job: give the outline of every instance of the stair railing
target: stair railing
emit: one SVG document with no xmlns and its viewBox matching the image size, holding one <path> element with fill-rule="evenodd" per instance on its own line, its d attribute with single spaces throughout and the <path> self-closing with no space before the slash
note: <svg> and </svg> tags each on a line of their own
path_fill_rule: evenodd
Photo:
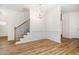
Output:
<svg viewBox="0 0 79 59">
<path fill-rule="evenodd" d="M 22 23 L 16 27 L 14 27 L 14 40 L 15 42 L 20 40 L 20 38 L 23 38 L 23 35 L 27 35 L 28 32 L 30 32 L 30 20 L 31 19 L 27 20 Z"/>
</svg>

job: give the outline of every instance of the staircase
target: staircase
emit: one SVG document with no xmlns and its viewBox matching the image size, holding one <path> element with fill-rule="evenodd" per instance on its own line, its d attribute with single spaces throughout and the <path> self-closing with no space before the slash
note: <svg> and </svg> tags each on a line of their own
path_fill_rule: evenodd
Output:
<svg viewBox="0 0 79 59">
<path fill-rule="evenodd" d="M 26 43 L 26 42 L 35 41 L 35 40 L 39 40 L 44 38 L 45 39 L 43 36 L 43 35 L 41 35 L 41 33 L 35 33 L 35 32 L 32 32 L 31 33 L 29 32 L 27 33 L 27 35 L 23 35 L 23 38 L 20 38 L 20 41 L 17 41 L 16 44 L 20 44 L 20 43 Z M 40 36 L 41 35 L 41 36 Z"/>
<path fill-rule="evenodd" d="M 28 42 L 42 39 L 46 39 L 45 38 L 43 35 L 47 34 L 43 32 L 43 33 L 38 31 L 34 32 L 30 32 L 30 20 L 27 20 L 25 21 L 21 24 L 19 26 L 15 27 L 15 38 L 16 44 L 19 44 Z"/>
<path fill-rule="evenodd" d="M 24 43 L 32 41 L 30 36 L 30 32 L 26 32 L 28 33 L 22 36 L 24 37 L 20 38 L 20 41 L 17 41 L 16 44 Z"/>
<path fill-rule="evenodd" d="M 28 37 L 30 33 L 30 19 L 27 20 L 23 22 L 23 23 L 16 27 L 15 28 L 15 36 L 16 44 L 21 43 L 23 43 L 27 41 L 27 42 L 31 40 L 25 40 L 26 36 L 28 39 L 27 35 Z"/>
</svg>

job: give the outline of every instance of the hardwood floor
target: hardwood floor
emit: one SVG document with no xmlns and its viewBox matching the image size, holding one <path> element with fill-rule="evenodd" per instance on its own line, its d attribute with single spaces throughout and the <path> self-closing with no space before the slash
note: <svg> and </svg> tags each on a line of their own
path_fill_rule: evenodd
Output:
<svg viewBox="0 0 79 59">
<path fill-rule="evenodd" d="M 4 37 L 0 37 L 0 48 L 4 48 L 4 47 L 8 46 L 8 37 L 2 36 Z"/>
<path fill-rule="evenodd" d="M 26 43 L 22 44 L 19 44 L 15 46 L 9 46 L 2 48 L 0 48 L 0 54 L 3 55 L 79 55 L 79 39 L 62 39 L 62 43 L 60 43 L 60 44 L 52 41 L 48 39 L 42 39 L 44 40 L 40 40 Z"/>
</svg>

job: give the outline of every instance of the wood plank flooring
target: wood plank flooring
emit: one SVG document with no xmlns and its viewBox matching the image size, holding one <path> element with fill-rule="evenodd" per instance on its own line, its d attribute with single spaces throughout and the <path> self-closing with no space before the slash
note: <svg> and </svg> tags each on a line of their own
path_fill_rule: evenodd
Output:
<svg viewBox="0 0 79 59">
<path fill-rule="evenodd" d="M 4 47 L 8 46 L 8 37 L 2 36 L 4 37 L 0 37 L 0 48 L 4 48 Z"/>
<path fill-rule="evenodd" d="M 60 43 L 60 44 L 55 42 L 48 39 L 42 39 L 44 40 L 39 40 L 35 41 L 22 44 L 19 44 L 15 46 L 8 46 L 4 48 L 0 48 L 0 55 L 79 55 L 79 39 L 62 39 L 62 43 Z"/>
</svg>

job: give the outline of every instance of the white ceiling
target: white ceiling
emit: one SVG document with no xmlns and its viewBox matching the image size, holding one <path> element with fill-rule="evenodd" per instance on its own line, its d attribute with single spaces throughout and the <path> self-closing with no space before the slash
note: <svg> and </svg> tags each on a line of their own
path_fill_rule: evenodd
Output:
<svg viewBox="0 0 79 59">
<path fill-rule="evenodd" d="M 15 10 L 19 10 L 20 11 L 24 9 L 25 8 L 29 8 L 29 4 L 0 4 L 0 8 L 6 8 Z M 62 12 L 68 12 L 79 11 L 79 4 L 62 4 L 60 5 L 62 9 Z"/>
<path fill-rule="evenodd" d="M 79 11 L 79 4 L 62 4 L 60 5 L 62 9 L 62 12 L 70 12 Z"/>
<path fill-rule="evenodd" d="M 14 10 L 21 11 L 26 8 L 28 8 L 28 3 L 27 5 L 23 4 L 0 4 L 0 6 L 1 10 L 3 8 L 11 9 Z"/>
</svg>

